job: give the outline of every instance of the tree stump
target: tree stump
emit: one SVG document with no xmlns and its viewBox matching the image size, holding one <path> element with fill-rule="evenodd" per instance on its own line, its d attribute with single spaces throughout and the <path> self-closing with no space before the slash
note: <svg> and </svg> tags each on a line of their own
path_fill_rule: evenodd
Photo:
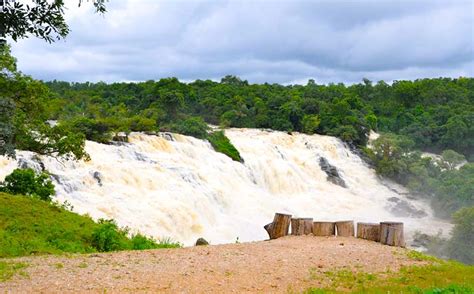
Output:
<svg viewBox="0 0 474 294">
<path fill-rule="evenodd" d="M 291 234 L 294 235 L 307 235 L 312 233 L 313 219 L 311 218 L 292 218 L 291 221 Z"/>
<path fill-rule="evenodd" d="M 313 225 L 313 235 L 318 236 L 334 236 L 335 234 L 335 223 L 333 222 L 314 222 Z"/>
<path fill-rule="evenodd" d="M 273 222 L 268 224 L 264 226 L 265 231 L 266 230 L 269 235 L 270 239 L 274 239 L 288 235 L 289 227 L 290 225 L 291 215 L 279 213 L 276 213 Z"/>
<path fill-rule="evenodd" d="M 372 223 L 357 223 L 357 238 L 358 238 L 379 242 L 380 240 L 380 224 Z"/>
<path fill-rule="evenodd" d="M 392 246 L 405 247 L 404 233 L 403 228 L 403 223 L 399 222 L 381 222 L 380 225 L 380 243 Z"/>
<path fill-rule="evenodd" d="M 307 235 L 312 234 L 313 226 L 313 218 L 303 218 L 304 222 L 304 234 Z"/>
<path fill-rule="evenodd" d="M 354 236 L 354 222 L 352 221 L 339 221 L 335 223 L 337 231 L 337 236 L 341 236 L 345 237 Z"/>
</svg>

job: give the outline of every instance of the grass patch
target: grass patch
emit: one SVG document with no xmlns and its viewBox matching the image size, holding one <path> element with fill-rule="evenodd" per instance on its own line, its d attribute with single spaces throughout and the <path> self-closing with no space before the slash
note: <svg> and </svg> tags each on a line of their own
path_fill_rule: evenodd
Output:
<svg viewBox="0 0 474 294">
<path fill-rule="evenodd" d="M 181 247 L 180 243 L 174 242 L 169 238 L 158 241 L 140 234 L 129 236 L 128 230 L 119 228 L 113 221 L 104 221 L 94 222 L 90 217 L 79 215 L 50 203 L 32 197 L 16 196 L 0 193 L 0 258 L 30 255 L 72 253 L 86 253 L 125 250 L 136 250 L 160 248 L 172 248 Z"/>
<path fill-rule="evenodd" d="M 241 157 L 239 152 L 235 147 L 225 135 L 223 131 L 217 131 L 208 135 L 208 139 L 215 151 L 222 153 L 226 155 L 235 161 L 242 162 L 244 161 Z"/>
<path fill-rule="evenodd" d="M 417 251 L 413 250 L 412 250 L 408 252 L 407 255 L 410 259 L 418 261 L 432 261 L 440 262 L 441 260 L 433 256 L 427 255 Z"/>
<path fill-rule="evenodd" d="M 90 243 L 93 230 L 98 226 L 91 218 L 79 215 L 53 205 L 50 203 L 30 197 L 22 196 L 13 196 L 8 194 L 0 193 L 0 257 L 11 257 L 35 254 L 55 254 L 65 252 L 74 252 L 81 253 L 94 252 L 95 250 Z"/>
<path fill-rule="evenodd" d="M 354 273 L 349 270 L 343 270 L 335 272 L 326 272 L 322 274 L 330 280 L 330 286 L 322 289 L 312 288 L 303 293 L 309 294 L 322 293 L 334 293 L 350 291 L 354 293 L 474 293 L 474 266 L 469 266 L 453 261 L 445 261 L 439 260 L 433 261 L 434 258 L 428 257 L 431 262 L 427 265 L 404 267 L 398 272 L 388 272 L 376 274 L 364 273 L 365 272 Z M 423 258 L 418 260 L 427 260 L 425 255 L 420 256 L 413 253 L 408 253 L 417 258 Z M 310 271 L 310 277 L 314 277 L 314 273 Z"/>
<path fill-rule="evenodd" d="M 28 276 L 26 272 L 25 272 L 21 270 L 25 268 L 29 265 L 26 263 L 16 263 L 0 262 L 0 282 L 3 282 L 8 280 L 13 277 L 17 273 L 22 275 L 23 276 Z"/>
</svg>

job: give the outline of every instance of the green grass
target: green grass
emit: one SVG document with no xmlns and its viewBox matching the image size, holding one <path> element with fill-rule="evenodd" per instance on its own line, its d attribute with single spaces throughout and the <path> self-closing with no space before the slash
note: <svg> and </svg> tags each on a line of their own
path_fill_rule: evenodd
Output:
<svg viewBox="0 0 474 294">
<path fill-rule="evenodd" d="M 0 262 L 0 282 L 3 282 L 8 280 L 13 277 L 16 273 L 23 275 L 23 276 L 27 276 L 26 272 L 25 272 L 21 270 L 25 268 L 29 265 L 25 263 L 18 263 Z"/>
<path fill-rule="evenodd" d="M 362 272 L 355 273 L 349 270 L 344 270 L 332 272 L 328 271 L 316 276 L 314 270 L 310 270 L 309 277 L 311 280 L 322 279 L 330 281 L 330 286 L 321 289 L 311 288 L 304 292 L 306 294 L 347 292 L 356 293 L 430 293 L 434 294 L 447 293 L 474 293 L 474 266 L 468 266 L 457 262 L 441 260 L 418 253 L 409 252 L 408 256 L 413 259 L 427 261 L 428 265 L 423 265 L 404 267 L 398 272 L 387 272 L 375 274 Z"/>
<path fill-rule="evenodd" d="M 244 161 L 241 157 L 239 152 L 235 147 L 225 135 L 223 131 L 217 131 L 210 134 L 209 133 L 208 139 L 215 151 L 222 153 L 226 155 L 235 161 L 242 162 Z"/>
<path fill-rule="evenodd" d="M 98 226 L 91 218 L 79 215 L 61 208 L 55 206 L 47 202 L 24 196 L 13 196 L 8 194 L 0 193 L 0 257 L 8 257 L 21 256 L 35 254 L 46 254 L 68 252 L 86 253 L 96 251 L 90 244 L 92 233 Z"/>
<path fill-rule="evenodd" d="M 117 227 L 114 222 L 106 221 L 96 223 L 90 217 L 79 215 L 50 203 L 26 196 L 14 196 L 0 192 L 0 258 L 44 254 L 79 253 L 88 253 L 102 251 L 135 250 L 162 248 L 174 248 L 182 245 L 169 239 L 164 239 L 158 242 L 148 237 L 138 234 L 129 237 L 128 231 Z"/>
</svg>

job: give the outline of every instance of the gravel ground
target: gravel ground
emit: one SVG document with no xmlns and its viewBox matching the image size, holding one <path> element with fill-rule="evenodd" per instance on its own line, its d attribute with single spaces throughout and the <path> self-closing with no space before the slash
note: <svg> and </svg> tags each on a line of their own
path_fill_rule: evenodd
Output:
<svg viewBox="0 0 474 294">
<path fill-rule="evenodd" d="M 421 263 L 407 258 L 406 249 L 387 246 L 374 242 L 352 238 L 300 236 L 302 237 L 286 237 L 275 240 L 248 243 L 141 251 L 132 251 L 104 254 L 29 257 L 0 260 L 11 262 L 24 262 L 29 265 L 25 270 L 27 275 L 16 275 L 9 281 L 0 283 L 0 293 L 121 293 L 125 292 L 180 293 L 279 293 L 298 292 L 308 288 L 328 285 L 330 281 L 325 277 L 324 272 L 346 269 L 371 273 L 382 272 L 387 270 L 396 271 L 402 266 Z"/>
</svg>

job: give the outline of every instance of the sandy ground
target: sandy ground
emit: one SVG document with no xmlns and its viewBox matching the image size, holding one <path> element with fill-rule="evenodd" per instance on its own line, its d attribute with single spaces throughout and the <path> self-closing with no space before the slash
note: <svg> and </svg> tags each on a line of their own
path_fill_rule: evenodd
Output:
<svg viewBox="0 0 474 294">
<path fill-rule="evenodd" d="M 353 238 L 300 236 L 302 237 L 286 237 L 275 240 L 250 243 L 141 251 L 130 251 L 117 253 L 61 256 L 44 256 L 0 260 L 11 262 L 25 262 L 29 264 L 25 270 L 27 275 L 16 275 L 10 280 L 0 284 L 0 293 L 82 293 L 86 292 L 99 293 L 147 292 L 156 293 L 278 293 L 299 292 L 310 287 L 323 287 L 330 282 L 323 273 L 327 271 L 334 271 L 346 269 L 371 273 L 382 272 L 387 270 L 396 271 L 402 266 L 418 263 L 407 258 L 405 249 L 386 246 L 373 242 Z"/>
</svg>

